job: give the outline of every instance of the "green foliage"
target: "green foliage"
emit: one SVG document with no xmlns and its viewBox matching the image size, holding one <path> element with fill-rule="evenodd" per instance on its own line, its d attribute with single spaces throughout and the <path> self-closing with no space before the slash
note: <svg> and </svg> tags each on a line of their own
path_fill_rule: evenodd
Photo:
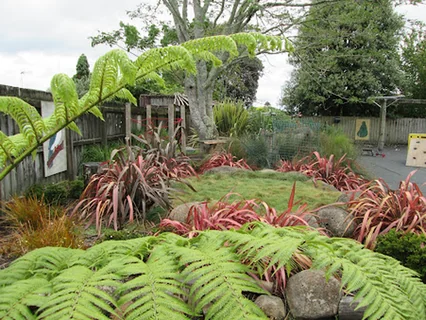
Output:
<svg viewBox="0 0 426 320">
<path fill-rule="evenodd" d="M 187 319 L 201 315 L 203 308 L 208 306 L 206 317 L 210 319 L 268 319 L 257 306 L 245 297 L 243 293 L 264 293 L 256 281 L 249 276 L 249 272 L 259 276 L 272 265 L 283 267 L 290 273 L 294 269 L 296 256 L 312 260 L 314 267 L 327 270 L 328 275 L 340 274 L 345 289 L 355 293 L 356 300 L 368 307 L 364 315 L 370 319 L 425 319 L 426 297 L 425 285 L 420 282 L 413 271 L 401 266 L 398 261 L 365 249 L 358 243 L 349 239 L 329 238 L 300 227 L 275 228 L 259 223 L 234 231 L 204 231 L 196 238 L 188 239 L 172 234 L 163 234 L 157 237 L 148 237 L 124 241 L 108 241 L 94 246 L 86 251 L 63 248 L 45 248 L 34 251 L 17 260 L 9 267 L 0 271 L 0 317 L 27 318 L 38 316 L 56 319 L 68 318 L 79 319 L 95 318 L 107 319 L 120 308 L 126 319 L 156 318 Z"/>
<path fill-rule="evenodd" d="M 86 146 L 84 147 L 82 153 L 81 159 L 81 163 L 90 162 L 105 162 L 111 159 L 110 158 L 110 157 L 113 150 L 118 148 L 124 144 L 119 142 L 115 142 L 113 143 L 108 143 L 106 146 L 102 145 L 95 145 L 97 144 Z"/>
<path fill-rule="evenodd" d="M 248 112 L 241 101 L 235 102 L 230 100 L 226 100 L 216 105 L 213 110 L 214 114 L 214 118 L 219 134 L 225 136 L 239 136 L 244 133 L 248 124 L 249 116 Z"/>
<path fill-rule="evenodd" d="M 400 32 L 403 26 L 403 18 L 396 13 L 391 0 L 370 1 L 366 0 L 356 1 L 339 1 L 330 5 L 317 0 L 309 10 L 309 14 L 299 29 L 299 34 L 295 44 L 295 54 L 291 61 L 296 68 L 290 81 L 284 86 L 282 104 L 295 111 L 300 111 L 305 115 L 370 115 L 377 116 L 379 111 L 375 105 L 368 103 L 369 97 L 394 94 L 401 85 L 402 75 L 400 71 L 398 47 L 400 40 Z"/>
<path fill-rule="evenodd" d="M 331 126 L 327 126 L 320 134 L 320 141 L 319 150 L 321 155 L 328 157 L 333 155 L 337 158 L 340 158 L 345 155 L 347 159 L 351 160 L 355 160 L 358 156 L 359 152 L 351 139 L 344 133 L 340 129 Z"/>
<path fill-rule="evenodd" d="M 426 235 L 421 234 L 397 232 L 394 230 L 390 230 L 389 232 L 378 237 L 375 251 L 392 257 L 401 262 L 401 264 L 417 272 L 422 279 L 423 283 L 426 283 Z"/>
<path fill-rule="evenodd" d="M 61 74 L 55 75 L 51 82 L 51 88 L 55 109 L 52 116 L 43 119 L 35 108 L 18 98 L 10 97 L 0 97 L 0 111 L 12 117 L 18 125 L 20 133 L 10 137 L 0 133 L 0 168 L 4 168 L 0 174 L 0 181 L 27 156 L 31 154 L 35 155 L 37 147 L 49 139 L 61 129 L 68 128 L 80 133 L 78 128 L 74 121 L 83 114 L 89 112 L 102 119 L 102 114 L 97 106 L 103 102 L 116 98 L 127 100 L 134 104 L 138 103 L 126 86 L 135 84 L 136 80 L 142 79 L 155 81 L 160 78 L 159 74 L 166 71 L 183 70 L 189 75 L 197 72 L 196 61 L 205 60 L 220 66 L 222 62 L 210 52 L 227 53 L 233 56 L 238 55 L 237 45 L 242 44 L 259 43 L 262 48 L 276 50 L 281 44 L 281 39 L 274 37 L 268 37 L 258 34 L 241 34 L 232 36 L 216 36 L 188 41 L 179 46 L 173 46 L 148 50 L 139 56 L 136 61 L 132 62 L 124 51 L 118 50 L 112 50 L 97 60 L 93 69 L 89 90 L 84 96 L 79 99 L 74 82 L 67 75 Z"/>
<path fill-rule="evenodd" d="M 248 164 L 256 168 L 267 168 L 272 166 L 274 161 L 270 158 L 270 149 L 268 143 L 267 137 L 262 134 L 248 134 L 240 138 L 241 145 L 243 146 Z"/>
<path fill-rule="evenodd" d="M 35 184 L 26 190 L 25 195 L 28 196 L 33 196 L 39 199 L 43 198 L 46 203 L 53 205 L 67 205 L 71 199 L 79 199 L 82 192 L 84 188 L 84 182 L 81 180 L 77 180 L 71 181 L 65 180 L 57 183 L 45 184 Z"/>
<path fill-rule="evenodd" d="M 237 59 L 225 69 L 224 69 L 222 73 L 218 78 L 215 85 L 215 89 L 213 95 L 213 99 L 221 101 L 227 99 L 243 101 L 245 106 L 250 106 L 255 99 L 259 80 L 262 75 L 263 65 L 261 59 L 245 57 Z"/>
</svg>

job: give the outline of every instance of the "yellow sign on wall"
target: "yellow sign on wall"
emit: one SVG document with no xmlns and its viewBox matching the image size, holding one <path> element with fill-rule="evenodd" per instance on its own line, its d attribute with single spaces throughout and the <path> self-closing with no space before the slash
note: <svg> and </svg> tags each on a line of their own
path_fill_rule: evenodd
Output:
<svg viewBox="0 0 426 320">
<path fill-rule="evenodd" d="M 364 140 L 366 141 L 370 139 L 370 119 L 357 119 L 356 121 L 355 136 L 355 140 Z"/>
</svg>

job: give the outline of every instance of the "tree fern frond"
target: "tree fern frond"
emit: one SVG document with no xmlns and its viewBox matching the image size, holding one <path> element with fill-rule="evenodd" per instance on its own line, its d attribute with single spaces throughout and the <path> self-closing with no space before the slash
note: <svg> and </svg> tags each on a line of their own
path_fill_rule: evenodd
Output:
<svg viewBox="0 0 426 320">
<path fill-rule="evenodd" d="M 36 319 L 36 317 L 31 311 L 30 307 L 41 306 L 48 298 L 47 294 L 49 293 L 51 289 L 49 281 L 41 278 L 33 278 L 14 282 L 12 285 L 6 287 L 0 288 L 0 319 Z"/>
<path fill-rule="evenodd" d="M 104 119 L 103 115 L 101 111 L 98 107 L 94 106 L 96 107 L 92 107 L 89 111 L 89 113 L 93 114 L 95 116 L 103 121 L 104 121 Z"/>
<path fill-rule="evenodd" d="M 7 160 L 12 161 L 13 161 L 12 155 L 16 153 L 16 149 L 15 144 L 11 141 L 7 135 L 5 135 L 1 130 L 0 132 L 0 163 L 6 163 Z"/>
<path fill-rule="evenodd" d="M 238 56 L 238 50 L 236 42 L 231 37 L 222 35 L 213 36 L 191 40 L 184 43 L 181 46 L 185 48 L 190 52 L 195 55 L 208 51 L 211 52 L 228 52 L 232 56 Z"/>
<path fill-rule="evenodd" d="M 210 62 L 214 65 L 212 66 L 218 67 L 222 65 L 222 60 L 221 60 L 214 54 L 208 51 L 199 51 L 201 52 L 197 52 L 193 53 L 194 58 L 197 60 L 203 60 L 209 62 Z"/>
<path fill-rule="evenodd" d="M 54 102 L 55 106 L 54 115 L 55 113 L 55 119 L 58 125 L 66 123 L 70 118 L 79 114 L 78 94 L 77 93 L 74 81 L 65 74 L 56 74 L 51 81 L 51 89 Z"/>
<path fill-rule="evenodd" d="M 69 129 L 75 132 L 79 135 L 81 136 L 82 134 L 79 128 L 76 124 L 75 122 L 70 122 L 67 127 Z"/>
<path fill-rule="evenodd" d="M 18 126 L 21 134 L 31 143 L 38 141 L 42 135 L 43 136 L 45 128 L 44 123 L 40 115 L 36 109 L 32 106 L 20 99 L 15 97 L 0 97 L 0 111 L 10 116 L 14 119 Z"/>
<path fill-rule="evenodd" d="M 125 265 L 119 273 L 131 278 L 131 279 L 120 286 L 118 292 L 124 294 L 119 301 L 120 306 L 130 304 L 124 311 L 126 319 L 165 319 L 169 318 L 178 319 L 189 319 L 188 316 L 192 314 L 191 310 L 181 297 L 185 296 L 184 286 L 179 279 L 179 267 L 173 259 L 171 259 L 165 250 L 165 246 L 156 246 L 149 258 L 146 262 L 135 258 L 132 262 Z"/>
<path fill-rule="evenodd" d="M 134 105 L 137 105 L 137 100 L 130 91 L 125 88 L 122 89 L 118 91 L 118 92 L 114 94 L 113 98 L 118 98 L 123 99 L 130 102 Z"/>
<path fill-rule="evenodd" d="M 61 272 L 57 277 L 52 280 L 52 288 L 53 292 L 45 303 L 40 307 L 40 317 L 51 319 L 110 319 L 103 312 L 115 314 L 114 310 L 111 306 L 116 307 L 115 299 L 108 293 L 100 288 L 102 287 L 115 288 L 118 286 L 118 276 L 112 272 L 108 266 L 96 271 L 90 269 L 82 266 L 75 266 Z"/>
<path fill-rule="evenodd" d="M 136 79 L 144 79 L 148 75 L 152 74 L 152 72 L 165 71 L 177 69 L 183 69 L 190 73 L 196 73 L 196 69 L 195 60 L 188 50 L 181 46 L 170 46 L 172 47 L 156 48 L 147 51 L 138 57 L 135 63 L 138 69 Z"/>
<path fill-rule="evenodd" d="M 207 237 L 201 234 L 193 246 L 188 247 L 186 246 L 170 248 L 171 254 L 175 256 L 178 260 L 180 265 L 186 266 L 182 274 L 185 278 L 185 283 L 192 283 L 190 291 L 190 299 L 194 304 L 194 309 L 195 313 L 200 313 L 207 305 L 211 304 L 206 316 L 209 319 L 223 319 L 226 312 L 225 318 L 234 319 L 243 319 L 257 317 L 261 318 L 265 316 L 257 306 L 243 296 L 241 292 L 246 291 L 264 293 L 264 291 L 254 283 L 253 279 L 246 274 L 250 269 L 245 265 L 239 262 L 238 256 L 229 248 L 223 247 L 221 239 L 214 239 L 214 237 Z"/>
</svg>

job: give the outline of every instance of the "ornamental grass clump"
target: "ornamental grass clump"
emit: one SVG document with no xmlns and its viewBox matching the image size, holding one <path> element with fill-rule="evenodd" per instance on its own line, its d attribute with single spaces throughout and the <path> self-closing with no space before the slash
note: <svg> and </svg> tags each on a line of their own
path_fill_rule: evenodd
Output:
<svg viewBox="0 0 426 320">
<path fill-rule="evenodd" d="M 277 171 L 282 172 L 297 171 L 307 175 L 307 176 L 312 177 L 314 181 L 319 180 L 331 185 L 340 191 L 360 190 L 364 184 L 368 182 L 366 179 L 359 175 L 351 168 L 345 155 L 336 161 L 333 154 L 329 158 L 323 157 L 317 152 L 313 152 L 313 157 L 309 156 L 294 162 L 281 160 L 277 166 Z"/>
<path fill-rule="evenodd" d="M 400 182 L 399 188 L 395 190 L 390 189 L 388 185 L 382 180 L 374 180 L 368 184 L 357 200 L 350 202 L 349 210 L 358 226 L 355 231 L 354 238 L 363 243 L 369 248 L 374 248 L 377 236 L 385 234 L 391 230 L 406 233 L 426 234 L 426 198 L 417 184 L 409 181 L 416 171 L 412 171 L 405 180 Z"/>
</svg>

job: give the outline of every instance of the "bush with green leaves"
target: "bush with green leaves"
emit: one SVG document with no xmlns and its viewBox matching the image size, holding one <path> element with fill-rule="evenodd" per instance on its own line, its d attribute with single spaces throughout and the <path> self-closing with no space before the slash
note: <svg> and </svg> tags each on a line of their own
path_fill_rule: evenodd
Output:
<svg viewBox="0 0 426 320">
<path fill-rule="evenodd" d="M 329 156 L 333 155 L 337 158 L 340 158 L 346 155 L 346 159 L 350 160 L 354 160 L 358 157 L 359 152 L 356 147 L 352 140 L 340 129 L 330 126 L 325 127 L 320 134 L 320 144 L 319 149 L 320 153 L 324 156 Z"/>
<path fill-rule="evenodd" d="M 71 199 L 72 200 L 79 199 L 84 189 L 84 182 L 81 180 L 75 180 L 71 181 L 65 180 L 57 183 L 45 184 L 35 184 L 26 190 L 25 195 L 28 196 L 34 196 L 39 199 L 43 198 L 46 203 L 54 205 L 67 205 Z"/>
<path fill-rule="evenodd" d="M 360 306 L 367 306 L 364 316 L 370 319 L 426 319 L 426 287 L 415 275 L 414 271 L 400 265 L 397 260 L 366 249 L 354 240 L 338 238 L 329 238 L 300 227 L 275 228 L 257 222 L 236 231 L 206 231 L 194 238 L 189 239 L 170 233 L 124 241 L 106 241 L 87 250 L 60 248 L 46 248 L 33 251 L 17 260 L 9 267 L 0 271 L 0 319 L 37 318 L 46 319 L 109 319 L 113 315 L 119 319 L 190 319 L 205 312 L 206 319 L 269 319 L 258 307 L 246 297 L 246 293 L 265 293 L 258 281 L 258 276 L 272 266 L 285 267 L 289 273 L 294 267 L 294 257 L 303 255 L 312 260 L 313 268 L 325 269 L 328 277 L 339 276 L 346 291 L 353 292 Z"/>
<path fill-rule="evenodd" d="M 113 143 L 109 143 L 106 145 L 98 145 L 96 144 L 85 146 L 83 148 L 81 159 L 81 163 L 92 162 L 105 162 L 111 159 L 110 158 L 110 157 L 113 150 L 118 148 L 123 145 L 123 143 L 117 142 L 111 142 Z"/>
<path fill-rule="evenodd" d="M 249 113 L 245 108 L 243 102 L 239 101 L 225 100 L 225 101 L 216 105 L 213 110 L 215 123 L 218 131 L 220 135 L 227 136 L 239 136 L 244 133 L 249 122 Z"/>
<path fill-rule="evenodd" d="M 391 229 L 389 232 L 378 237 L 375 251 L 392 257 L 401 262 L 401 264 L 417 272 L 421 277 L 423 282 L 426 283 L 426 235 L 422 234 L 399 232 Z"/>
</svg>

